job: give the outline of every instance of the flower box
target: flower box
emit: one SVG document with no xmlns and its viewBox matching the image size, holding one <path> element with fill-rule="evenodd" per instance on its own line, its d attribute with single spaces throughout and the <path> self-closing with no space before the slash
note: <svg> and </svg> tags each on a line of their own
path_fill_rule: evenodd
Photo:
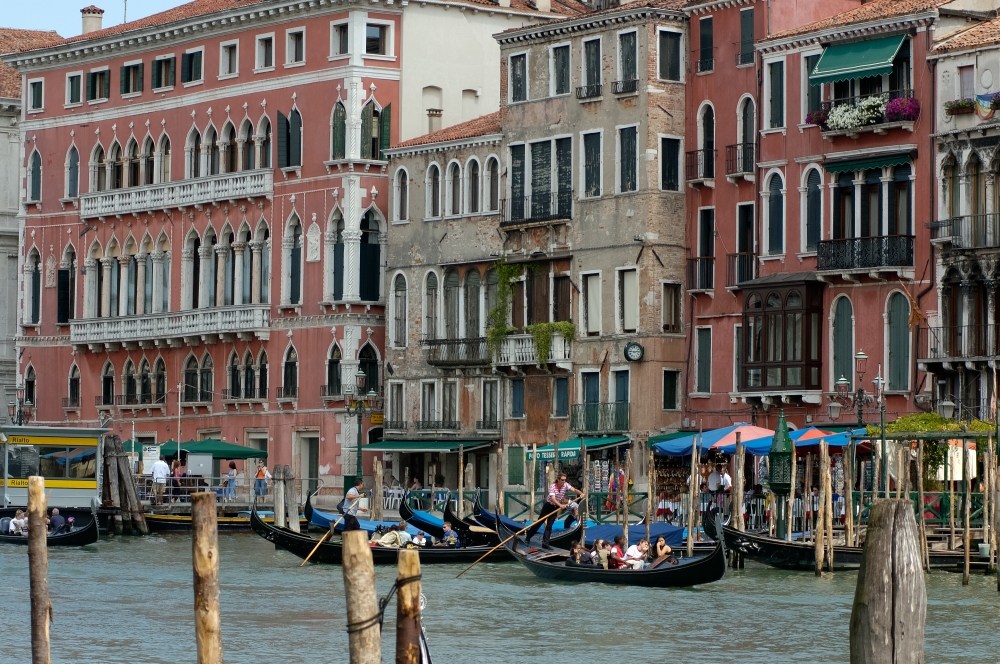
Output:
<svg viewBox="0 0 1000 664">
<path fill-rule="evenodd" d="M 975 101 L 972 99 L 960 99 L 947 102 L 944 105 L 946 114 L 953 116 L 956 115 L 969 114 L 973 113 L 975 108 Z"/>
</svg>

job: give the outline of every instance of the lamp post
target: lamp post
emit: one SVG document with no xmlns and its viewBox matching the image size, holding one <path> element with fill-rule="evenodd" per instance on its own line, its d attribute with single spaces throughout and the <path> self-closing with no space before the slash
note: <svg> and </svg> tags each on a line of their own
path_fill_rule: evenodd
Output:
<svg viewBox="0 0 1000 664">
<path fill-rule="evenodd" d="M 832 420 L 838 420 L 842 409 L 846 407 L 855 409 L 857 414 L 857 429 L 864 428 L 864 411 L 866 406 L 870 407 L 875 401 L 874 396 L 868 393 L 863 386 L 863 378 L 866 372 L 868 357 L 860 348 L 855 357 L 855 366 L 857 390 L 851 395 L 850 390 L 850 381 L 843 375 L 836 381 L 834 393 L 828 406 L 828 414 Z M 853 441 L 850 445 L 850 459 L 853 477 L 854 451 L 854 445 Z M 869 481 L 874 485 L 874 467 Z M 874 381 L 880 385 L 881 375 Z M 874 461 L 874 447 L 872 447 L 872 464 Z M 883 405 L 883 432 L 884 430 L 884 403 Z"/>
<path fill-rule="evenodd" d="M 11 424 L 18 426 L 26 425 L 31 419 L 33 412 L 33 402 L 29 399 L 25 401 L 25 389 L 23 385 L 19 385 L 16 389 L 16 401 L 10 401 L 8 404 L 8 413 L 10 418 Z"/>
<path fill-rule="evenodd" d="M 349 384 L 345 386 L 345 414 L 357 417 L 356 461 L 355 476 L 344 475 L 344 486 L 345 492 L 351 487 L 357 478 L 363 477 L 362 456 L 362 421 L 364 416 L 379 409 L 377 393 L 372 388 L 365 394 L 364 389 L 367 382 L 367 375 L 360 367 L 355 376 L 358 399 L 351 399 L 355 393 L 355 387 Z"/>
<path fill-rule="evenodd" d="M 795 479 L 792 475 L 792 460 L 793 448 L 784 414 L 782 409 L 768 455 L 769 485 L 770 489 L 778 498 L 776 508 L 777 519 L 775 536 L 779 539 L 784 539 L 786 535 L 786 523 L 791 524 L 791 514 L 786 514 L 788 502 L 786 498 L 790 491 L 794 490 Z"/>
</svg>

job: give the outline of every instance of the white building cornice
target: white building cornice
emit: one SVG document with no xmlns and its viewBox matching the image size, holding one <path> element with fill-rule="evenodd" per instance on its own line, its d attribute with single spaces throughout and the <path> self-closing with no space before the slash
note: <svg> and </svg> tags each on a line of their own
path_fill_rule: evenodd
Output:
<svg viewBox="0 0 1000 664">
<path fill-rule="evenodd" d="M 410 146 L 398 147 L 382 151 L 389 157 L 408 157 L 463 148 L 472 148 L 487 145 L 495 146 L 500 144 L 503 134 L 490 134 L 481 136 Z"/>
<path fill-rule="evenodd" d="M 683 11 L 689 15 L 707 14 L 717 10 L 755 4 L 757 0 L 714 0 L 712 1 L 692 6 L 685 7 Z"/>
<path fill-rule="evenodd" d="M 514 31 L 506 31 L 493 35 L 500 45 L 537 40 L 633 22 L 657 18 L 678 21 L 686 21 L 687 17 L 684 12 L 642 7 L 630 8 L 626 5 L 617 11 L 592 15 L 587 15 L 573 19 L 560 21 L 553 25 L 544 25 L 530 26 Z"/>
</svg>

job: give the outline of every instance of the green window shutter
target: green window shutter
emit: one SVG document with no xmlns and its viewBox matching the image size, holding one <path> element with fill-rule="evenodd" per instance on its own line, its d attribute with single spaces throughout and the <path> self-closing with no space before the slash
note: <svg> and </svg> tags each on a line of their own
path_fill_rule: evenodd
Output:
<svg viewBox="0 0 1000 664">
<path fill-rule="evenodd" d="M 289 121 L 288 158 L 289 166 L 302 166 L 302 125 L 301 116 L 297 109 L 293 109 L 290 114 Z"/>
<path fill-rule="evenodd" d="M 508 485 L 521 485 L 525 484 L 525 454 L 523 446 L 514 446 L 508 448 L 507 458 L 508 470 Z"/>
<path fill-rule="evenodd" d="M 106 72 L 104 79 L 103 94 L 103 98 L 107 99 L 110 98 L 111 80 L 111 71 L 109 68 Z"/>
<path fill-rule="evenodd" d="M 807 251 L 816 251 L 820 237 L 820 223 L 822 200 L 821 179 L 817 170 L 813 169 L 809 174 L 807 181 L 807 227 L 806 231 L 807 240 L 806 247 Z"/>
<path fill-rule="evenodd" d="M 57 323 L 68 323 L 70 315 L 70 298 L 71 276 L 69 269 L 59 269 L 57 275 Z"/>
<path fill-rule="evenodd" d="M 740 27 L 741 31 L 740 42 L 740 53 L 752 57 L 754 52 L 754 11 L 752 7 L 741 11 L 740 16 Z M 748 63 L 749 59 L 745 60 L 741 57 L 740 64 L 744 64 Z"/>
<path fill-rule="evenodd" d="M 891 296 L 889 307 L 889 315 L 888 346 L 889 350 L 888 389 L 894 391 L 904 391 L 908 389 L 910 356 L 909 322 L 910 310 L 908 299 L 902 294 L 897 292 Z"/>
<path fill-rule="evenodd" d="M 681 33 L 663 31 L 659 33 L 659 77 L 662 79 L 676 81 L 680 80 L 680 72 L 681 52 L 680 48 L 681 38 Z"/>
<path fill-rule="evenodd" d="M 777 175 L 773 175 L 769 184 L 768 206 L 768 254 L 773 255 L 784 253 L 784 240 L 783 236 L 784 224 L 783 214 L 784 208 L 782 189 L 782 179 Z"/>
<path fill-rule="evenodd" d="M 346 110 L 344 106 L 341 102 L 337 102 L 334 109 L 333 116 L 333 144 L 332 159 L 341 159 L 345 158 L 346 150 Z"/>
<path fill-rule="evenodd" d="M 124 95 L 129 93 L 130 91 L 127 86 L 128 80 L 128 72 L 127 74 L 128 67 L 124 66 L 120 68 L 120 94 Z"/>
<path fill-rule="evenodd" d="M 586 67 L 586 83 L 588 86 L 601 84 L 601 63 L 600 40 L 596 39 L 584 42 Z"/>
<path fill-rule="evenodd" d="M 634 127 L 628 127 L 620 130 L 620 147 L 621 161 L 620 184 L 622 192 L 635 191 L 637 187 L 637 165 L 636 161 L 637 139 L 637 129 Z"/>
<path fill-rule="evenodd" d="M 169 80 L 168 85 L 172 87 L 175 85 L 176 79 L 176 57 L 171 57 L 169 60 Z"/>
<path fill-rule="evenodd" d="M 162 87 L 162 75 L 163 61 L 155 61 L 151 64 L 152 82 L 152 89 L 156 89 Z"/>
<path fill-rule="evenodd" d="M 770 128 L 779 128 L 784 126 L 784 119 L 783 115 L 784 107 L 784 89 L 783 62 L 777 62 L 769 64 L 770 72 Z"/>
<path fill-rule="evenodd" d="M 372 159 L 372 140 L 373 118 L 373 103 L 369 103 L 364 106 L 361 116 L 361 151 L 360 155 L 362 159 Z"/>
<path fill-rule="evenodd" d="M 636 32 L 629 32 L 620 35 L 619 42 L 621 65 L 621 80 L 626 81 L 634 80 L 638 78 L 637 73 Z"/>
<path fill-rule="evenodd" d="M 663 138 L 661 141 L 661 188 L 665 190 L 674 191 L 679 190 L 679 153 L 680 139 Z"/>
<path fill-rule="evenodd" d="M 663 371 L 663 410 L 677 410 L 677 380 L 680 373 L 676 371 Z"/>
<path fill-rule="evenodd" d="M 378 160 L 387 160 L 383 152 L 391 147 L 391 103 L 383 108 L 379 118 L 379 148 L 380 152 L 378 156 Z"/>
<path fill-rule="evenodd" d="M 712 355 L 712 328 L 697 328 L 697 380 L 696 391 L 700 393 L 707 393 L 711 392 Z"/>
<path fill-rule="evenodd" d="M 279 111 L 277 115 L 277 168 L 287 168 L 289 164 L 288 136 L 289 138 L 289 123 L 287 118 Z"/>
<path fill-rule="evenodd" d="M 849 382 L 849 390 L 853 390 L 854 383 L 853 322 L 853 310 L 850 300 L 846 297 L 840 297 L 837 301 L 834 313 L 833 346 L 834 355 L 833 360 L 833 381 L 839 380 L 842 376 Z"/>
<path fill-rule="evenodd" d="M 585 187 L 587 196 L 600 196 L 601 142 L 601 136 L 597 132 L 584 135 L 585 177 Z"/>
<path fill-rule="evenodd" d="M 87 73 L 87 99 L 88 101 L 92 100 L 96 98 L 96 75 L 93 73 Z"/>
<path fill-rule="evenodd" d="M 182 84 L 191 81 L 192 69 L 192 54 L 186 53 L 182 54 L 181 73 L 181 80 Z"/>
<path fill-rule="evenodd" d="M 524 201 L 525 149 L 525 145 L 516 145 L 510 147 L 511 155 L 511 165 L 510 169 L 511 179 L 511 189 L 510 214 L 512 219 L 522 219 L 524 215 Z"/>
<path fill-rule="evenodd" d="M 531 144 L 531 162 L 532 166 L 531 187 L 531 205 L 533 218 L 544 218 L 551 210 L 551 193 L 552 189 L 551 176 L 551 149 L 552 145 L 550 140 Z"/>
<path fill-rule="evenodd" d="M 136 91 L 139 92 L 143 91 L 144 83 L 144 63 L 139 63 L 141 64 L 136 65 L 137 71 Z"/>
</svg>

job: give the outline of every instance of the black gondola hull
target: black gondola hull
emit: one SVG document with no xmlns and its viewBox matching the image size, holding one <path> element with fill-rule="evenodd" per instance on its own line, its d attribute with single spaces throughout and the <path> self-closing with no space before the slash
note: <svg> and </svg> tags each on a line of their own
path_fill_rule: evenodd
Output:
<svg viewBox="0 0 1000 664">
<path fill-rule="evenodd" d="M 98 522 L 91 516 L 89 521 L 69 532 L 56 535 L 48 535 L 47 540 L 47 546 L 76 547 L 90 545 L 96 543 L 99 538 Z M 28 541 L 28 536 L 14 536 L 5 534 L 0 536 L 0 543 L 27 545 Z"/>
</svg>

